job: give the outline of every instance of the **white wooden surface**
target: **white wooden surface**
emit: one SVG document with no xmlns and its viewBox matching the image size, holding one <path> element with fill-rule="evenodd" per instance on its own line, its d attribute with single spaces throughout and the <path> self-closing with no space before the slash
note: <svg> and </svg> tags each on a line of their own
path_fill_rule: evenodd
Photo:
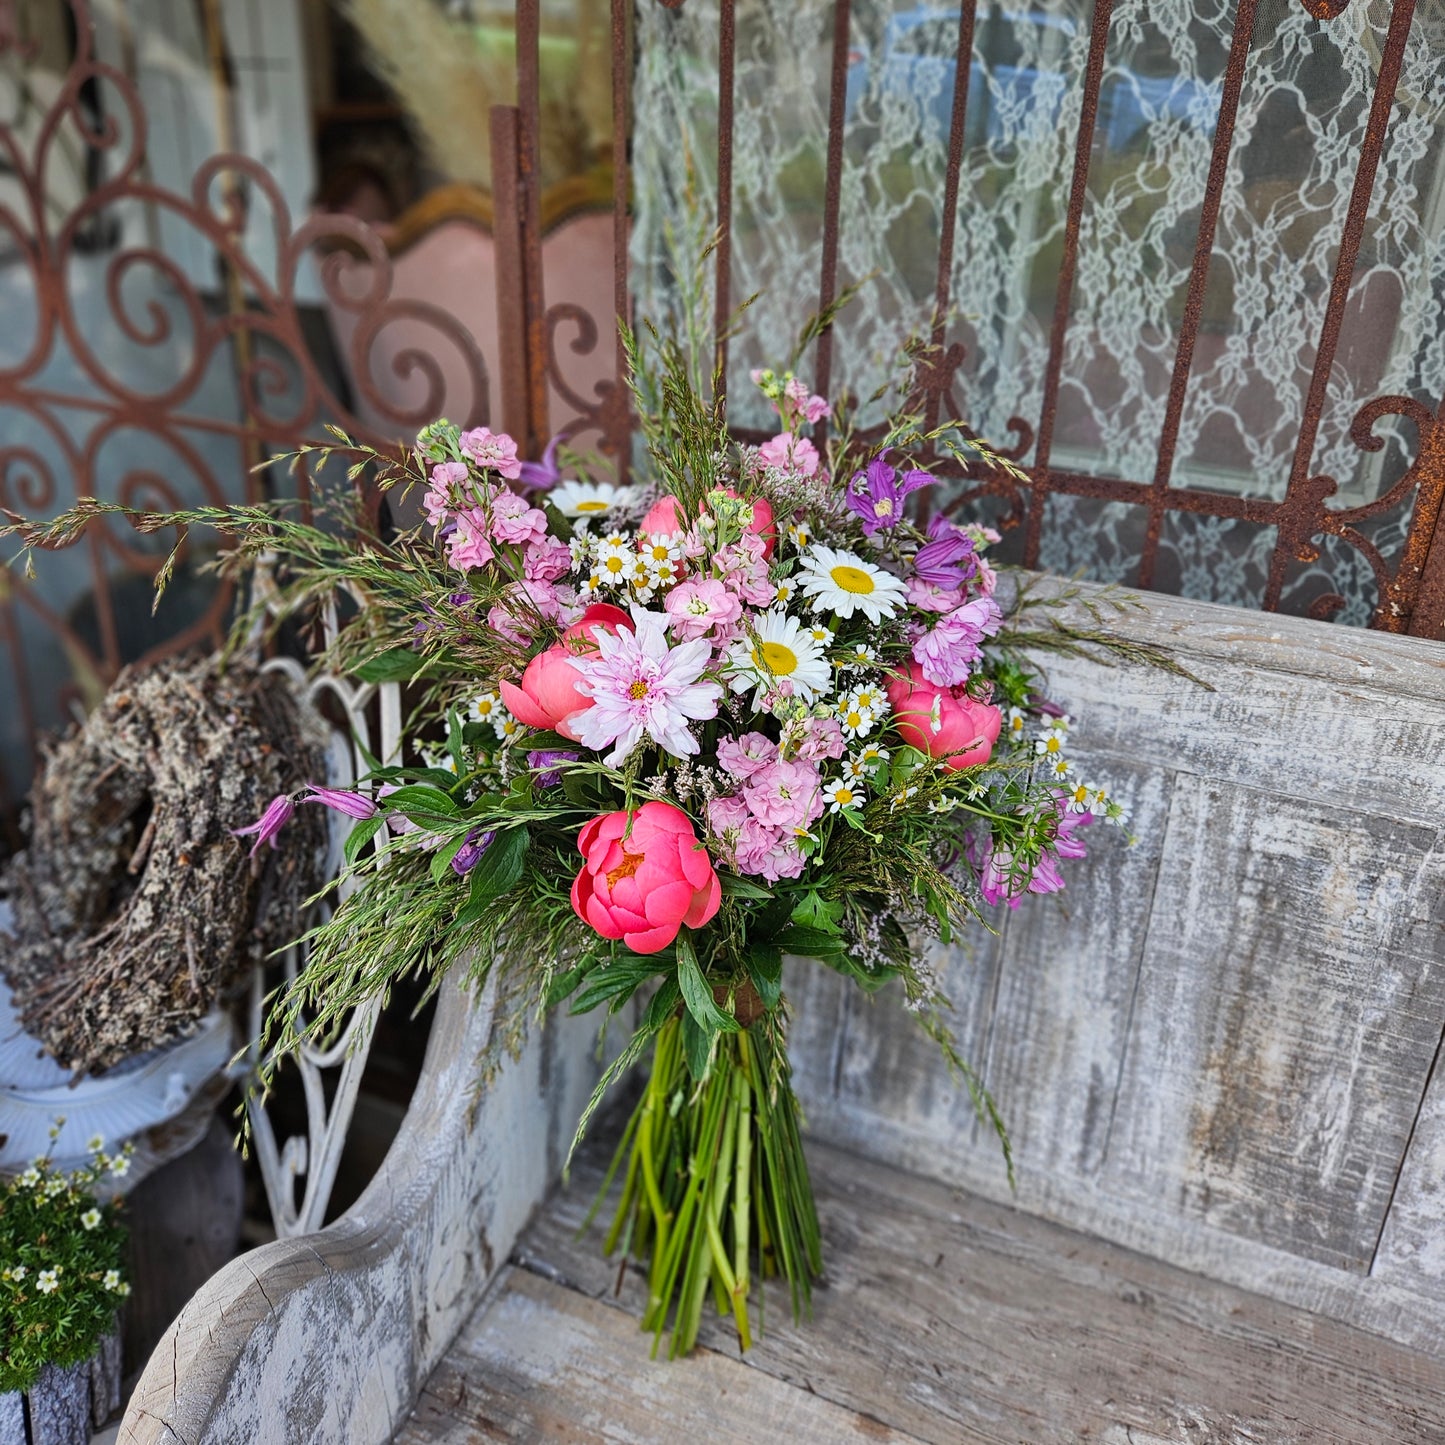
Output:
<svg viewBox="0 0 1445 1445">
<path fill-rule="evenodd" d="M 961 1041 L 994 1087 L 1018 1148 L 1019 1194 L 1010 1197 L 995 1146 L 909 1016 L 887 999 L 868 1002 L 819 965 L 790 965 L 795 1072 L 813 1137 L 957 1185 L 1196 1272 L 1445 1356 L 1445 1084 L 1436 1068 L 1445 1018 L 1445 646 L 1154 597 L 1148 614 L 1123 624 L 1138 639 L 1168 643 L 1216 692 L 1155 672 L 1051 659 L 1052 692 L 1075 714 L 1081 761 L 1114 781 L 1136 812 L 1137 849 L 1101 827 L 1068 892 L 1038 900 L 943 959 Z M 400 1422 L 558 1170 L 559 1154 L 593 1074 L 588 1020 L 565 1022 L 469 1110 L 469 1082 L 491 1015 L 446 991 L 417 1098 L 381 1176 L 354 1209 L 328 1231 L 260 1249 L 223 1272 L 189 1305 L 151 1362 L 127 1414 L 124 1441 L 375 1441 Z M 828 1249 L 867 1248 L 839 1215 Z"/>
</svg>

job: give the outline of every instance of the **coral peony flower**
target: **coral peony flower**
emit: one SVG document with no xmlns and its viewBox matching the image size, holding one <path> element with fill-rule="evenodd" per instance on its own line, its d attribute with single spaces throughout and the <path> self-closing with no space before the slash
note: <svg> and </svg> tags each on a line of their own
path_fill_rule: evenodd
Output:
<svg viewBox="0 0 1445 1445">
<path fill-rule="evenodd" d="M 580 741 L 580 736 L 575 727 L 575 719 L 592 706 L 592 700 L 577 688 L 583 679 L 572 662 L 573 655 L 567 643 L 558 643 L 529 660 L 519 685 L 502 679 L 499 686 L 505 704 L 514 717 L 528 727 L 552 730 L 574 741 Z"/>
<path fill-rule="evenodd" d="M 894 713 L 894 725 L 905 742 L 956 769 L 986 763 L 1002 725 L 1002 715 L 997 707 L 970 698 L 959 688 L 941 688 L 926 680 L 918 663 L 910 663 L 907 676 L 890 679 L 887 691 Z"/>
<path fill-rule="evenodd" d="M 621 607 L 608 603 L 593 603 L 587 607 L 580 618 L 565 630 L 563 637 L 564 643 L 572 644 L 572 651 L 589 653 L 595 650 L 596 643 L 595 629 L 600 626 L 607 632 L 614 635 L 620 630 L 634 631 L 634 624 L 630 615 Z M 587 646 L 578 648 L 579 642 Z"/>
<path fill-rule="evenodd" d="M 680 535 L 684 532 L 681 514 L 676 497 L 669 494 L 661 497 L 649 510 L 642 520 L 639 531 L 642 535 L 660 534 L 666 536 Z M 770 557 L 773 551 L 776 537 L 772 507 L 766 498 L 757 497 L 751 500 L 752 520 L 746 524 L 745 530 L 761 538 L 763 542 L 763 557 Z M 723 489 L 726 495 L 736 499 L 740 495 L 735 489 L 728 487 Z"/>
<path fill-rule="evenodd" d="M 579 917 L 605 938 L 622 940 L 635 954 L 656 953 L 673 942 L 683 924 L 696 930 L 706 924 L 718 910 L 722 891 L 716 872 L 687 815 L 670 804 L 651 800 L 634 812 L 620 811 L 595 818 L 581 829 L 577 843 L 585 861 L 572 886 L 571 903 Z"/>
</svg>

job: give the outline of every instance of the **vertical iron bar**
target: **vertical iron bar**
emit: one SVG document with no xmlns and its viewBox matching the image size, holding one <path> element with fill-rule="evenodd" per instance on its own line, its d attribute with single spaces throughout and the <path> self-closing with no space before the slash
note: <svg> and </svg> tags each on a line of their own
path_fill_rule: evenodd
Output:
<svg viewBox="0 0 1445 1445">
<path fill-rule="evenodd" d="M 549 434 L 546 364 L 546 330 L 541 251 L 540 190 L 540 92 L 539 53 L 540 35 L 539 0 L 517 0 L 516 17 L 519 206 L 526 345 L 525 373 L 527 382 L 527 428 L 524 445 L 527 456 L 540 455 Z"/>
<path fill-rule="evenodd" d="M 1049 488 L 1049 470 L 1062 367 L 1062 357 L 1076 271 L 1080 229 L 1099 102 L 1113 0 L 1096 0 L 1092 17 L 1089 48 L 1065 230 L 1065 240 L 1046 368 L 1042 411 L 1038 432 L 1023 564 L 1033 568 L 1037 563 L 1044 505 Z"/>
<path fill-rule="evenodd" d="M 1287 548 L 1296 538 L 1290 525 L 1293 500 L 1304 501 L 1301 489 L 1307 478 L 1356 263 L 1415 8 L 1415 0 L 1397 0 L 1391 11 L 1389 26 L 1338 255 L 1285 496 L 1281 508 L 1281 527 L 1277 534 L 1263 606 L 1265 610 L 1277 610 L 1289 559 Z"/>
<path fill-rule="evenodd" d="M 831 59 L 829 117 L 822 238 L 819 311 L 826 311 L 836 298 L 844 132 L 846 115 L 847 58 L 851 19 L 851 0 L 835 0 Z M 823 396 L 831 396 L 833 329 L 831 322 L 822 330 L 817 341 L 815 387 Z M 827 418 L 815 426 L 815 436 L 820 440 L 827 435 Z"/>
<path fill-rule="evenodd" d="M 734 0 L 721 0 L 719 15 L 717 210 L 718 241 L 715 259 L 715 305 L 714 326 L 716 347 L 715 360 L 718 394 L 723 396 L 726 391 L 728 350 L 727 325 L 730 312 L 732 196 L 732 154 L 734 127 L 735 21 Z"/>
<path fill-rule="evenodd" d="M 1445 640 L 1445 400 L 1441 401 L 1427 434 L 1421 435 L 1421 451 L 1416 463 L 1418 483 L 1414 512 L 1403 552 L 1389 597 L 1382 597 L 1371 625 L 1390 631 L 1407 631 L 1412 635 Z"/>
<path fill-rule="evenodd" d="M 615 332 L 615 410 L 614 418 L 618 481 L 626 484 L 630 470 L 630 407 L 627 383 L 627 361 L 620 326 L 630 319 L 628 283 L 628 244 L 629 150 L 628 146 L 629 84 L 628 14 L 630 0 L 611 0 L 612 152 L 613 180 L 613 300 Z"/>
<path fill-rule="evenodd" d="M 976 0 L 966 0 L 961 6 L 955 68 L 954 91 L 944 189 L 932 331 L 930 341 L 933 365 L 941 360 L 945 335 L 947 313 L 951 297 L 951 279 L 956 229 L 960 171 L 963 152 L 976 14 Z M 943 388 L 941 384 L 928 391 L 925 406 L 925 429 L 931 431 L 938 423 Z"/>
<path fill-rule="evenodd" d="M 521 215 L 518 107 L 497 104 L 489 111 L 493 205 L 493 230 L 498 331 L 498 362 L 501 411 L 499 422 L 488 419 L 523 445 L 530 429 L 527 358 L 528 320 L 524 291 L 523 228 Z"/>
<path fill-rule="evenodd" d="M 1196 244 L 1149 501 L 1149 514 L 1138 584 L 1145 588 L 1152 586 L 1155 564 L 1182 416 L 1202 312 L 1202 307 L 1231 152 L 1242 86 L 1255 25 L 1258 0 L 1239 0 L 1201 211 Z"/>
</svg>

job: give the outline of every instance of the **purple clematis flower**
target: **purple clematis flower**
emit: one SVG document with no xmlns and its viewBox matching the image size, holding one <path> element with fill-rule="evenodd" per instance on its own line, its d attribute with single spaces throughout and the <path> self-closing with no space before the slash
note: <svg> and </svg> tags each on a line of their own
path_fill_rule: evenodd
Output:
<svg viewBox="0 0 1445 1445">
<path fill-rule="evenodd" d="M 354 791 L 334 789 L 309 782 L 310 795 L 302 798 L 301 802 L 318 802 L 358 821 L 373 818 L 378 810 L 374 801 L 364 794 Z"/>
<path fill-rule="evenodd" d="M 560 478 L 561 472 L 556 463 L 556 450 L 565 437 L 565 433 L 558 433 L 550 439 L 540 461 L 522 461 L 519 479 L 523 486 L 532 488 L 545 489 L 552 487 Z"/>
<path fill-rule="evenodd" d="M 526 754 L 527 767 L 537 773 L 536 784 L 543 789 L 557 786 L 561 779 L 561 770 L 556 765 L 565 762 L 575 761 L 581 755 L 577 752 L 561 750 L 532 750 Z"/>
<path fill-rule="evenodd" d="M 928 533 L 931 540 L 919 548 L 913 559 L 914 573 L 923 581 L 944 588 L 957 588 L 977 574 L 977 563 L 973 540 L 966 532 L 942 516 L 935 516 L 929 524 Z"/>
<path fill-rule="evenodd" d="M 479 835 L 475 829 L 468 833 L 464 843 L 451 860 L 450 867 L 459 876 L 464 876 L 475 866 L 495 838 L 495 831 L 488 831 Z"/>
<path fill-rule="evenodd" d="M 878 530 L 896 525 L 902 518 L 904 501 L 910 493 L 933 482 L 935 478 L 925 471 L 911 470 L 900 477 L 896 469 L 887 463 L 881 455 L 868 462 L 866 472 L 861 471 L 854 474 L 848 486 L 845 499 L 847 504 L 862 520 L 865 534 L 872 537 Z"/>
<path fill-rule="evenodd" d="M 274 850 L 277 846 L 275 839 L 294 814 L 295 804 L 291 796 L 283 794 L 274 797 L 259 820 L 244 828 L 232 830 L 232 835 L 238 837 L 255 835 L 255 841 L 249 852 L 249 857 L 254 858 L 263 844 L 268 843 Z"/>
</svg>

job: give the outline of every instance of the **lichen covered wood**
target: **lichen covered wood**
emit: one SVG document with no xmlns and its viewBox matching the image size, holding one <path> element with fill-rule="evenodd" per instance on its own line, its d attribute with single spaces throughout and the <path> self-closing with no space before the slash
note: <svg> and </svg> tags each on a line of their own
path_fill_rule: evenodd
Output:
<svg viewBox="0 0 1445 1445">
<path fill-rule="evenodd" d="M 231 830 L 258 817 L 271 797 L 324 774 L 321 734 L 305 719 L 286 681 L 235 659 L 223 671 L 216 657 L 191 657 L 123 673 L 87 722 L 47 748 L 30 800 L 29 844 L 8 866 L 0 885 L 13 906 L 13 931 L 0 960 L 26 1027 L 65 1067 L 95 1072 L 183 1034 L 257 960 L 297 935 L 301 905 L 315 885 L 326 826 L 320 809 L 299 809 L 284 850 L 263 850 L 252 865 Z"/>
</svg>

